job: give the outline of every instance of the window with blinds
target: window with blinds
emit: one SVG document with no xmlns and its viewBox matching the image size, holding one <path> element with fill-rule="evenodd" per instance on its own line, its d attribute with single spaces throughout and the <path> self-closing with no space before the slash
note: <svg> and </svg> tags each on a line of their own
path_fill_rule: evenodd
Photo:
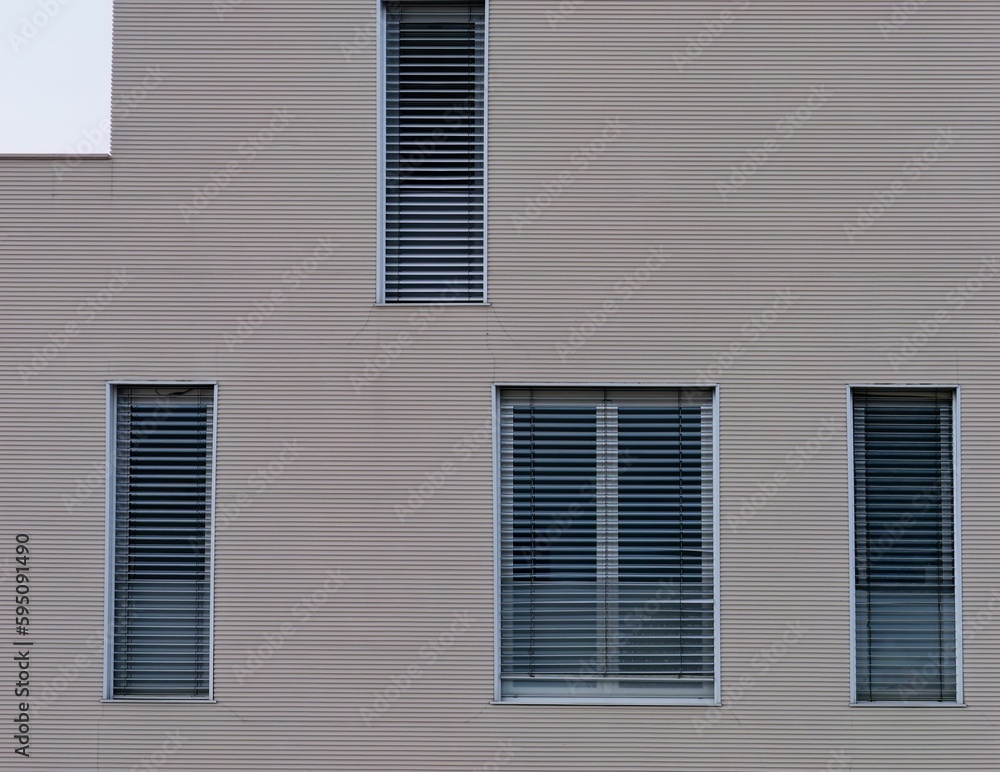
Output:
<svg viewBox="0 0 1000 772">
<path fill-rule="evenodd" d="M 382 299 L 386 302 L 485 302 L 485 15 L 483 2 L 393 0 L 385 3 L 384 224 Z"/>
<path fill-rule="evenodd" d="M 856 697 L 857 702 L 904 701 L 956 702 L 957 698 L 957 658 L 954 407 L 955 395 L 953 390 L 857 389 L 853 391 L 853 458 Z"/>
<path fill-rule="evenodd" d="M 713 393 L 709 390 L 604 389 L 504 389 L 500 396 L 500 566 L 501 694 L 502 698 L 713 699 L 715 684 L 715 534 Z"/>
<path fill-rule="evenodd" d="M 116 386 L 114 394 L 113 502 L 113 537 L 111 611 L 110 698 L 206 698 L 210 697 L 211 575 L 214 426 L 214 387 L 213 386 Z"/>
</svg>

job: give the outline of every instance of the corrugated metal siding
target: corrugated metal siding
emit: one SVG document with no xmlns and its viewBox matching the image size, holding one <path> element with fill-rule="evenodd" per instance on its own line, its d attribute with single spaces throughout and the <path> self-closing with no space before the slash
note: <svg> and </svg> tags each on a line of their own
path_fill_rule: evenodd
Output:
<svg viewBox="0 0 1000 772">
<path fill-rule="evenodd" d="M 987 0 L 926 0 L 893 27 L 894 2 L 869 0 L 833 3 L 492 0 L 490 35 L 490 307 L 374 308 L 376 237 L 375 0 L 206 3 L 121 1 L 116 13 L 114 158 L 63 169 L 48 161 L 0 161 L 1 466 L 4 471 L 0 566 L 6 565 L 17 531 L 32 534 L 33 677 L 47 706 L 33 705 L 32 759 L 38 769 L 305 770 L 879 770 L 996 769 L 1000 685 L 1000 537 L 995 518 L 1000 264 L 983 264 L 997 255 L 999 9 Z M 496 382 L 696 383 L 721 384 L 722 631 L 723 709 L 493 705 L 491 385 Z M 846 383 L 927 382 L 961 385 L 966 709 L 849 708 L 849 595 Z M 101 704 L 106 380 L 219 381 L 215 705 Z M 906 186 L 862 234 L 844 231 L 896 181 Z M 766 160 L 724 199 L 718 187 L 771 140 Z M 934 146 L 941 130 L 952 138 L 916 180 L 905 164 Z M 79 327 L 60 344 L 49 339 L 72 322 Z M 805 109 L 794 133 L 780 120 Z"/>
</svg>

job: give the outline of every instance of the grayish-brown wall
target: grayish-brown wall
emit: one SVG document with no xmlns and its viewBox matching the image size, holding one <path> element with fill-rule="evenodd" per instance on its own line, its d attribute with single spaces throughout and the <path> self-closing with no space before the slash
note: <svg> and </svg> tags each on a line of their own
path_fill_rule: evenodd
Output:
<svg viewBox="0 0 1000 772">
<path fill-rule="evenodd" d="M 0 566 L 9 567 L 16 532 L 32 536 L 32 759 L 17 759 L 6 731 L 0 767 L 47 770 L 423 770 L 993 770 L 1000 754 L 1000 589 L 998 503 L 998 150 L 1000 9 L 993 0 L 696 2 L 636 0 L 493 0 L 490 10 L 489 307 L 376 307 L 376 0 L 120 1 L 116 7 L 113 159 L 102 161 L 0 160 L 0 467 L 3 471 Z M 493 673 L 491 386 L 495 383 L 719 383 L 721 389 L 722 708 L 491 705 Z M 849 708 L 849 595 L 846 384 L 900 382 L 961 385 L 966 708 Z M 102 703 L 105 382 L 131 380 L 219 382 L 215 705 Z M 6 572 L 2 644 L 10 650 L 13 579 Z M 756 157 L 743 184 L 728 188 L 734 168 Z M 16 700 L 5 688 L 1 713 L 9 730 Z"/>
</svg>

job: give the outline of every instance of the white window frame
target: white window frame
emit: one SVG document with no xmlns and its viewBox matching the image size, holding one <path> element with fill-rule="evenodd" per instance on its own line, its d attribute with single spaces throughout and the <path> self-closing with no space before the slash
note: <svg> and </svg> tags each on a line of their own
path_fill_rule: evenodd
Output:
<svg viewBox="0 0 1000 772">
<path fill-rule="evenodd" d="M 386 87 L 385 76 L 387 63 L 386 24 L 386 5 L 398 0 L 373 0 L 376 4 L 377 36 L 377 152 L 378 156 L 377 213 L 377 268 L 376 305 L 389 307 L 398 305 L 402 307 L 428 305 L 471 306 L 489 305 L 488 282 L 489 273 L 488 262 L 489 248 L 488 243 L 489 221 L 489 62 L 490 0 L 484 0 L 484 80 L 483 109 L 484 113 L 483 140 L 483 297 L 481 301 L 474 301 L 418 303 L 387 303 L 385 299 L 385 245 L 386 223 Z"/>
<path fill-rule="evenodd" d="M 218 404 L 219 386 L 217 381 L 201 379 L 195 380 L 166 378 L 158 380 L 120 380 L 106 382 L 106 520 L 105 543 L 105 608 L 103 662 L 103 702 L 215 703 L 214 690 L 215 595 L 216 493 L 218 430 Z M 213 437 L 211 454 L 212 462 L 212 493 L 209 511 L 209 529 L 211 541 L 209 553 L 209 648 L 208 695 L 204 697 L 178 698 L 152 697 L 113 697 L 114 582 L 115 538 L 116 412 L 116 390 L 120 387 L 165 385 L 212 387 L 213 391 Z"/>
<path fill-rule="evenodd" d="M 962 595 L 961 464 L 961 387 L 956 384 L 900 383 L 849 383 L 846 388 L 847 414 L 847 443 L 849 538 L 850 618 L 850 706 L 862 708 L 897 708 L 924 707 L 943 708 L 964 707 L 964 687 L 962 611 Z M 857 697 L 857 605 L 856 574 L 854 476 L 854 392 L 865 389 L 888 391 L 909 389 L 950 390 L 953 395 L 953 491 L 955 594 L 956 700 L 951 702 L 917 700 L 909 701 L 859 701 Z"/>
<path fill-rule="evenodd" d="M 505 382 L 492 384 L 493 463 L 493 483 L 494 653 L 494 679 L 492 704 L 570 705 L 575 704 L 602 705 L 720 706 L 722 702 L 721 665 L 721 625 L 720 594 L 721 576 L 720 543 L 720 463 L 721 449 L 719 443 L 720 411 L 720 385 L 686 384 L 640 383 Z M 622 388 L 683 389 L 712 390 L 713 476 L 713 539 L 714 695 L 710 698 L 686 698 L 652 697 L 647 698 L 534 696 L 528 697 L 506 697 L 502 695 L 501 670 L 501 629 L 502 607 L 501 578 L 501 496 L 500 393 L 505 389 L 519 388 L 616 389 Z"/>
</svg>

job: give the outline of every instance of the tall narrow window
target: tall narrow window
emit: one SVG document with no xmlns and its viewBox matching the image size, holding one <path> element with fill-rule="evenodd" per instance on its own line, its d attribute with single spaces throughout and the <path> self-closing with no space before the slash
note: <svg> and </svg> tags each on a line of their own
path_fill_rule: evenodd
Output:
<svg viewBox="0 0 1000 772">
<path fill-rule="evenodd" d="M 386 302 L 485 302 L 485 3 L 451 0 L 385 0 L 384 225 L 382 299 Z"/>
<path fill-rule="evenodd" d="M 500 498 L 501 690 L 502 698 L 659 699 L 713 699 L 715 683 L 714 478 L 713 393 L 706 390 L 607 389 L 512 389 L 501 392 L 500 425 Z"/>
<path fill-rule="evenodd" d="M 113 520 L 110 698 L 206 698 L 210 696 L 211 578 L 214 423 L 214 387 L 181 385 L 177 386 L 117 386 L 114 393 Z"/>
<path fill-rule="evenodd" d="M 856 640 L 856 702 L 901 701 L 955 702 L 957 698 L 957 659 L 954 407 L 955 392 L 948 390 L 855 389 L 853 393 L 853 467 Z"/>
</svg>

